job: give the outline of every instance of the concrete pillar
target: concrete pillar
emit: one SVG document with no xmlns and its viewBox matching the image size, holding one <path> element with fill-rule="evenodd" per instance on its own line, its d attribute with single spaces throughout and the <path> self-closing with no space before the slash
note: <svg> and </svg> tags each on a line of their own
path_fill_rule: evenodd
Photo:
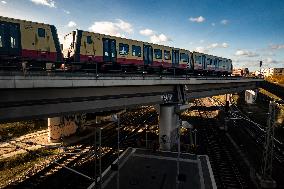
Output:
<svg viewBox="0 0 284 189">
<path fill-rule="evenodd" d="M 257 92 L 259 91 L 255 90 L 246 90 L 245 93 L 245 101 L 249 104 L 253 104 L 256 102 L 257 96 Z"/>
<path fill-rule="evenodd" d="M 60 142 L 62 137 L 70 136 L 71 135 L 75 133 L 81 124 L 80 119 L 82 118 L 79 116 L 74 115 L 72 116 L 68 116 L 58 117 L 48 118 L 48 141 L 51 142 Z"/>
<path fill-rule="evenodd" d="M 59 142 L 62 134 L 61 123 L 62 125 L 61 117 L 55 117 L 51 118 L 48 118 L 48 142 Z"/>
<path fill-rule="evenodd" d="M 159 127 L 159 136 L 160 150 L 169 151 L 170 151 L 173 145 L 176 144 L 177 144 L 177 128 L 179 123 L 178 122 L 178 116 L 175 112 L 175 106 L 173 105 L 160 105 Z"/>
</svg>

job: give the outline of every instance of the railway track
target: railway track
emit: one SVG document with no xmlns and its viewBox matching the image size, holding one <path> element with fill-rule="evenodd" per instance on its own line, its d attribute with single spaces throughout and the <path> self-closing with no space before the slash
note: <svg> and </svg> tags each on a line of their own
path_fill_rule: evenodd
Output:
<svg viewBox="0 0 284 189">
<path fill-rule="evenodd" d="M 98 171 L 96 175 L 94 171 L 100 169 L 96 169 L 94 163 L 99 157 L 95 152 L 99 150 L 94 147 L 94 138 L 81 142 L 81 145 L 65 148 L 63 153 L 54 158 L 51 162 L 37 170 L 26 174 L 26 179 L 22 182 L 6 187 L 9 188 L 51 188 L 60 188 L 71 185 L 72 188 L 84 188 L 94 181 L 95 175 L 99 176 Z M 152 124 L 154 114 L 151 107 L 147 107 L 139 110 L 134 113 L 125 113 L 120 117 L 121 124 L 120 131 L 121 135 L 120 144 L 123 150 L 126 149 L 128 145 L 136 146 L 136 140 L 141 137 L 141 133 L 146 129 L 144 123 Z M 117 158 L 117 123 L 110 123 L 102 128 L 102 169 L 106 168 Z M 136 129 L 123 129 L 131 124 Z M 79 183 L 82 183 L 81 187 Z"/>
<path fill-rule="evenodd" d="M 253 121 L 246 115 L 234 104 L 230 106 L 230 111 L 232 112 L 232 116 L 238 119 L 236 120 L 232 123 L 235 124 L 242 125 L 241 129 L 245 131 L 254 141 L 257 146 L 258 146 L 258 150 L 263 151 L 263 145 L 265 138 L 265 127 Z M 274 138 L 274 144 L 275 142 L 274 151 L 274 156 L 275 160 L 279 162 L 280 164 L 284 165 L 284 146 L 283 142 L 279 141 L 278 139 Z M 215 98 L 211 98 L 217 105 L 224 106 L 224 103 L 219 100 Z"/>
<path fill-rule="evenodd" d="M 46 142 L 47 140 L 48 131 L 49 130 L 45 129 L 36 132 L 24 135 L 25 136 L 18 137 L 12 140 L 7 140 L 0 143 L 0 159 L 10 157 L 16 154 L 24 153 L 26 151 L 22 149 L 20 149 L 22 148 L 26 149 L 36 149 L 41 148 L 45 146 L 44 144 L 39 144 L 35 142 L 40 141 L 42 141 L 42 138 L 46 137 Z M 15 144 L 19 145 L 21 147 L 19 149 Z"/>
<path fill-rule="evenodd" d="M 232 105 L 231 108 L 232 116 L 237 118 L 230 122 L 231 124 L 228 131 L 234 140 L 238 145 L 242 147 L 242 152 L 247 156 L 254 168 L 256 172 L 261 173 L 263 150 L 265 137 L 265 133 L 264 126 L 254 122 L 246 115 L 241 111 L 239 109 L 236 105 Z M 277 188 L 284 188 L 284 183 L 283 179 L 284 175 L 283 173 L 284 167 L 284 156 L 283 143 L 275 138 L 274 139 L 274 153 L 273 170 L 272 177 L 277 183 Z M 218 100 L 214 99 L 216 104 L 217 103 L 223 107 L 224 103 Z"/>
<path fill-rule="evenodd" d="M 210 163 L 211 163 L 217 187 L 220 188 L 249 188 L 251 187 L 248 180 L 243 175 L 239 164 L 236 164 L 236 155 L 232 151 L 232 146 L 229 145 L 230 143 L 225 134 L 220 131 L 215 123 L 211 121 L 207 121 L 202 124 L 201 131 L 199 132 L 203 138 L 203 145 L 207 146 L 202 150 L 209 156 Z M 208 112 L 199 111 L 199 115 L 207 120 L 211 116 L 208 116 Z M 202 100 L 196 100 L 196 105 L 203 105 Z"/>
</svg>

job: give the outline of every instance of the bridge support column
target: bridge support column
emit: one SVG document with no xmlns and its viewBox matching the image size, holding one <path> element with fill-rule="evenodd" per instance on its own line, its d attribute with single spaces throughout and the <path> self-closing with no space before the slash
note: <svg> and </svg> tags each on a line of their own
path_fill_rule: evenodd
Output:
<svg viewBox="0 0 284 189">
<path fill-rule="evenodd" d="M 258 90 L 246 90 L 245 93 L 245 99 L 246 103 L 250 104 L 254 104 L 255 103 L 257 98 Z"/>
<path fill-rule="evenodd" d="M 60 142 L 62 137 L 70 136 L 71 135 L 76 133 L 79 127 L 80 127 L 83 125 L 84 117 L 81 115 L 71 115 L 73 116 L 68 116 L 58 117 L 48 118 L 48 141 L 51 142 Z"/>
<path fill-rule="evenodd" d="M 159 125 L 159 136 L 160 150 L 169 151 L 170 151 L 174 144 L 177 144 L 177 128 L 179 123 L 178 120 L 178 116 L 175 112 L 175 105 L 160 105 Z"/>
</svg>

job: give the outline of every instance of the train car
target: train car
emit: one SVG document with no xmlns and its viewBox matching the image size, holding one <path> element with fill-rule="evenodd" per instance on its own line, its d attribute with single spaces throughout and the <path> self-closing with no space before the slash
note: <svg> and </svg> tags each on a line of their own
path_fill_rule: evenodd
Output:
<svg viewBox="0 0 284 189">
<path fill-rule="evenodd" d="M 145 70 L 153 72 L 161 72 L 165 70 L 175 70 L 183 72 L 188 69 L 193 69 L 190 65 L 190 51 L 176 48 L 129 39 L 112 36 L 96 33 L 85 31 L 77 30 L 70 33 L 64 37 L 63 51 L 64 57 L 72 66 L 78 69 L 96 67 L 95 69 L 107 71 L 112 70 L 129 70 L 134 71 L 141 70 Z"/>
<path fill-rule="evenodd" d="M 180 63 L 178 64 L 182 65 L 180 67 L 181 69 L 186 71 L 186 73 L 193 72 L 193 68 L 192 57 L 191 59 L 192 53 L 189 51 L 184 49 L 180 49 Z"/>
<path fill-rule="evenodd" d="M 164 46 L 162 50 L 163 50 L 163 68 L 166 69 L 171 69 L 172 67 L 172 55 L 171 51 L 172 53 L 172 48 L 170 47 Z"/>
<path fill-rule="evenodd" d="M 219 62 L 218 71 L 219 75 L 231 75 L 232 73 L 232 60 L 230 59 L 223 58 L 219 58 Z"/>
<path fill-rule="evenodd" d="M 197 52 L 193 52 L 192 55 L 193 64 L 194 68 L 194 73 L 203 73 L 204 71 L 204 59 L 205 55 L 202 53 Z"/>
<path fill-rule="evenodd" d="M 206 55 L 206 70 L 208 75 L 213 75 L 211 74 L 215 73 L 216 67 L 214 60 L 216 58 L 212 55 Z"/>
<path fill-rule="evenodd" d="M 193 63 L 194 71 L 195 74 L 208 75 L 220 75 L 218 76 L 225 75 L 231 75 L 232 73 L 232 61 L 233 60 L 224 58 L 206 54 L 197 52 L 193 52 L 192 55 L 192 59 Z"/>
<path fill-rule="evenodd" d="M 0 16 L 0 69 L 38 69 L 42 70 L 55 68 L 57 66 L 61 65 L 62 61 L 62 54 L 58 37 L 56 27 L 52 25 L 22 20 L 5 17 Z"/>
<path fill-rule="evenodd" d="M 195 74 L 209 75 L 215 73 L 216 67 L 216 65 L 214 65 L 214 56 L 202 53 L 197 52 L 193 52 L 192 55 L 193 59 L 194 71 Z"/>
<path fill-rule="evenodd" d="M 143 44 L 143 55 L 144 65 L 142 65 L 143 68 L 149 71 L 149 70 L 154 71 L 161 71 L 163 67 L 163 53 L 164 47 L 160 45 L 149 43 L 142 42 Z"/>
<path fill-rule="evenodd" d="M 131 40 L 126 39 L 102 34 L 79 30 L 75 30 L 68 34 L 64 37 L 63 50 L 63 54 L 68 63 L 77 69 L 84 68 L 94 68 L 94 66 L 98 66 L 101 70 L 110 70 L 112 69 L 128 67 L 128 68 L 141 66 L 145 64 L 149 64 L 153 62 L 153 56 L 152 49 L 149 49 L 149 52 L 143 53 L 143 43 L 139 41 Z M 147 56 L 147 60 L 144 61 L 144 56 Z"/>
</svg>

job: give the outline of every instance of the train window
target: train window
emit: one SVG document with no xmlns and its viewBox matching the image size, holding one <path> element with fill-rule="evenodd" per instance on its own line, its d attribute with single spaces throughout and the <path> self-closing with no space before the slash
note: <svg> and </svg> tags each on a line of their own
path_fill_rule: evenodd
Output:
<svg viewBox="0 0 284 189">
<path fill-rule="evenodd" d="M 41 37 L 45 37 L 45 29 L 41 28 L 38 28 L 38 36 Z"/>
<path fill-rule="evenodd" d="M 195 61 L 197 64 L 201 64 L 201 56 L 195 56 Z"/>
<path fill-rule="evenodd" d="M 91 36 L 87 36 L 87 42 L 88 44 L 92 44 L 92 40 Z"/>
<path fill-rule="evenodd" d="M 122 55 L 128 55 L 129 51 L 129 45 L 127 44 L 119 43 L 119 54 Z"/>
<path fill-rule="evenodd" d="M 13 48 L 18 48 L 19 44 L 18 28 L 16 25 L 11 25 L 9 26 L 10 38 L 10 47 Z"/>
<path fill-rule="evenodd" d="M 141 47 L 140 46 L 132 45 L 132 56 L 142 57 L 141 56 Z"/>
<path fill-rule="evenodd" d="M 214 65 L 217 66 L 217 64 L 218 60 L 216 59 L 214 59 Z"/>
<path fill-rule="evenodd" d="M 3 47 L 4 45 L 4 37 L 5 25 L 4 24 L 0 24 L 0 47 Z"/>
<path fill-rule="evenodd" d="M 180 53 L 180 61 L 184 62 L 188 62 L 189 59 L 188 54 L 182 53 Z"/>
<path fill-rule="evenodd" d="M 16 40 L 17 39 L 11 36 L 10 38 L 11 48 L 17 48 Z"/>
<path fill-rule="evenodd" d="M 158 49 L 154 49 L 155 58 L 158 59 L 162 59 L 162 50 Z"/>
<path fill-rule="evenodd" d="M 109 56 L 109 39 L 103 39 L 103 46 L 104 56 L 107 57 Z"/>
<path fill-rule="evenodd" d="M 167 60 L 171 60 L 171 56 L 170 51 L 166 51 L 165 49 L 164 54 L 164 59 Z"/>
</svg>

